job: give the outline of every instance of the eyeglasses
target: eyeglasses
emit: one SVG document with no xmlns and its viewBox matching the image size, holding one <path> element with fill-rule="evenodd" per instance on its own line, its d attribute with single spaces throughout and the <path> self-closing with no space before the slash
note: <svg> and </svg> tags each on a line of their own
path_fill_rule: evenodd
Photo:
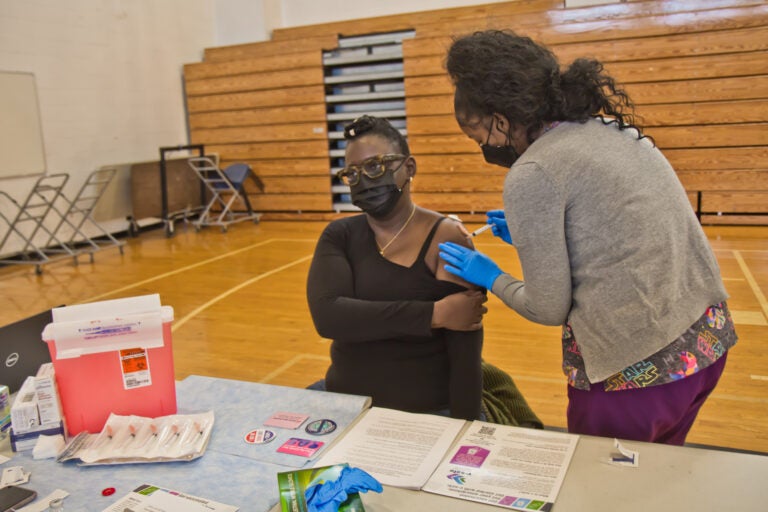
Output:
<svg viewBox="0 0 768 512">
<path fill-rule="evenodd" d="M 338 172 L 336 176 L 340 178 L 345 185 L 354 186 L 360 181 L 361 174 L 365 174 L 369 179 L 377 179 L 384 175 L 387 170 L 391 170 L 391 172 L 396 172 L 409 157 L 402 154 L 384 154 L 369 158 L 356 165 L 349 165 Z M 398 160 L 402 160 L 398 166 L 392 169 L 387 168 L 387 164 Z"/>
</svg>

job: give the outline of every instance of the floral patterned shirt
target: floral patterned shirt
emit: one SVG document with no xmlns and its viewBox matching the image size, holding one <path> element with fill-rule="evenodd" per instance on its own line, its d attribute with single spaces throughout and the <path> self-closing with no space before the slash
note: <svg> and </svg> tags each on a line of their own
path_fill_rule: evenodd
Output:
<svg viewBox="0 0 768 512">
<path fill-rule="evenodd" d="M 602 385 L 605 391 L 615 391 L 660 385 L 685 378 L 711 365 L 737 342 L 737 338 L 732 318 L 726 303 L 723 302 L 709 307 L 704 314 L 689 328 L 669 345 L 651 356 L 625 368 L 596 385 Z M 563 369 L 570 385 L 578 389 L 590 390 L 590 383 L 585 372 L 585 364 L 570 326 L 567 322 L 563 327 L 562 345 L 563 349 Z"/>
</svg>

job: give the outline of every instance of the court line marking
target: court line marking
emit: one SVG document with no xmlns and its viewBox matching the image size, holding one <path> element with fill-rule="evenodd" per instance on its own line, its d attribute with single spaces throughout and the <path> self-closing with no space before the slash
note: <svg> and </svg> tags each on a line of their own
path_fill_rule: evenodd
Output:
<svg viewBox="0 0 768 512">
<path fill-rule="evenodd" d="M 233 287 L 213 298 L 199 306 L 177 321 L 172 325 L 172 332 L 176 331 L 181 327 L 189 320 L 204 310 L 236 292 L 254 283 L 287 269 L 291 267 L 312 259 L 313 254 L 311 254 L 293 261 L 289 263 L 260 274 Z"/>
<path fill-rule="evenodd" d="M 764 315 L 768 320 L 768 301 L 759 286 L 756 280 L 753 276 L 748 266 L 741 255 L 741 251 L 734 249 L 733 253 L 736 260 L 745 276 L 745 277 L 760 305 Z"/>
<path fill-rule="evenodd" d="M 96 301 L 105 297 L 111 295 L 161 279 L 175 275 L 234 255 L 274 242 L 315 242 L 315 239 L 299 239 L 277 238 L 271 238 L 269 239 L 246 246 L 239 249 L 235 249 L 226 253 L 192 264 L 139 281 L 108 292 L 103 293 L 80 302 L 81 303 L 87 303 Z"/>
<path fill-rule="evenodd" d="M 750 378 L 753 380 L 757 380 L 768 381 L 768 376 L 760 375 L 750 375 Z"/>
<path fill-rule="evenodd" d="M 312 354 L 300 354 L 293 357 L 277 368 L 258 381 L 260 383 L 267 383 L 269 382 L 282 373 L 298 362 L 303 359 L 312 359 L 319 360 L 330 363 L 330 356 L 323 356 Z"/>
<path fill-rule="evenodd" d="M 746 397 L 738 395 L 726 394 L 712 393 L 709 398 L 715 399 L 719 399 L 751 403 L 768 403 L 768 398 L 756 397 Z"/>
<path fill-rule="evenodd" d="M 270 240 L 282 242 L 310 242 L 315 243 L 319 239 L 315 238 L 274 238 Z"/>
<path fill-rule="evenodd" d="M 735 324 L 740 325 L 768 326 L 768 321 L 766 321 L 766 317 L 759 311 L 747 311 L 730 309 L 731 315 Z"/>
<path fill-rule="evenodd" d="M 234 255 L 271 243 L 274 239 L 269 239 L 264 241 L 260 242 L 238 249 L 189 265 L 171 271 L 156 275 L 156 276 L 137 282 L 122 287 L 90 298 L 82 303 L 92 302 L 101 298 L 152 282 L 161 279 L 175 275 Z"/>
<path fill-rule="evenodd" d="M 768 252 L 768 249 L 738 249 L 738 251 L 742 252 L 757 253 L 761 253 Z M 720 249 L 713 249 L 713 251 L 718 252 L 723 252 L 734 251 L 734 249 L 727 249 L 724 248 Z"/>
</svg>

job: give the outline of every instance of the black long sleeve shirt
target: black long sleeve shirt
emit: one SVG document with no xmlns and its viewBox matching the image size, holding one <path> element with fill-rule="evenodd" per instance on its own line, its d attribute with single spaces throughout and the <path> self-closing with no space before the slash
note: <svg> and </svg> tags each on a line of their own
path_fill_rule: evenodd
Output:
<svg viewBox="0 0 768 512">
<path fill-rule="evenodd" d="M 479 331 L 462 332 L 430 328 L 434 302 L 450 294 L 466 290 L 458 284 L 437 279 L 423 260 L 438 225 L 432 228 L 415 263 L 408 268 L 389 261 L 380 255 L 364 214 L 335 221 L 327 225 L 318 242 L 308 277 L 307 294 L 312 317 L 319 335 L 333 340 L 331 347 L 331 363 L 326 376 L 326 388 L 330 391 L 372 396 L 374 405 L 415 412 L 432 412 L 449 408 L 453 417 L 475 419 L 479 416 L 482 386 L 480 363 L 483 333 Z"/>
</svg>

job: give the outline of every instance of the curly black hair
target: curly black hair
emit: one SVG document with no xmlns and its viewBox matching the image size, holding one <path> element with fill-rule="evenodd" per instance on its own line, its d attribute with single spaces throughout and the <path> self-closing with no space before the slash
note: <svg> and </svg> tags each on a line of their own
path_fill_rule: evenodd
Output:
<svg viewBox="0 0 768 512">
<path fill-rule="evenodd" d="M 645 137 L 637 123 L 633 103 L 629 97 L 604 70 L 603 64 L 594 59 L 578 58 L 562 73 L 557 58 L 549 49 L 511 31 L 489 30 L 454 39 L 448 52 L 445 65 L 455 87 L 454 108 L 459 122 L 478 116 L 485 117 L 497 113 L 505 115 L 510 122 L 527 127 L 528 140 L 548 122 L 559 121 L 585 122 L 594 116 L 606 123 L 617 123 L 620 129 L 635 128 L 640 139 Z"/>
<path fill-rule="evenodd" d="M 363 115 L 344 127 L 344 137 L 348 142 L 364 135 L 377 135 L 387 140 L 398 147 L 400 154 L 410 156 L 410 150 L 405 137 L 386 119 L 367 115 Z"/>
</svg>

